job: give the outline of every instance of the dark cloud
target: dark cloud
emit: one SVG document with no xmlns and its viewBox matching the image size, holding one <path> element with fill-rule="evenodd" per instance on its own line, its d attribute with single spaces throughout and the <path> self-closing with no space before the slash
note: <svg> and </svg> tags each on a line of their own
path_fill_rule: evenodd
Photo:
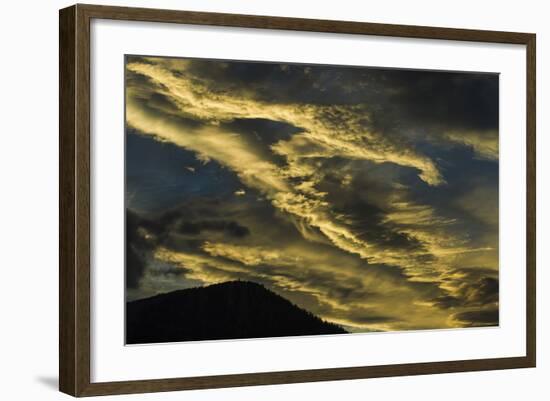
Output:
<svg viewBox="0 0 550 401">
<path fill-rule="evenodd" d="M 488 326 L 495 326 L 499 324 L 499 309 L 489 309 L 487 310 L 478 310 L 462 312 L 453 315 L 453 319 L 458 322 L 464 325 L 469 327 Z"/>
<path fill-rule="evenodd" d="M 237 118 L 225 124 L 224 127 L 230 131 L 238 133 L 245 136 L 249 136 L 253 138 L 253 140 L 266 146 L 269 146 L 281 140 L 288 140 L 295 134 L 302 131 L 301 129 L 290 124 L 284 122 L 258 118 L 251 118 L 247 119 L 241 118 Z"/>
<path fill-rule="evenodd" d="M 222 93 L 230 91 L 247 94 L 259 100 L 277 103 L 295 102 L 324 105 L 365 103 L 370 105 L 374 126 L 385 132 L 398 130 L 404 127 L 409 130 L 415 126 L 424 130 L 445 128 L 486 130 L 498 128 L 499 74 L 451 72 L 437 72 L 416 70 L 371 68 L 348 66 L 236 62 L 227 60 L 218 63 L 205 60 L 191 60 L 188 68 L 190 72 L 217 84 L 214 89 Z"/>
<path fill-rule="evenodd" d="M 401 230 L 387 221 L 387 216 L 390 211 L 391 198 L 395 196 L 395 188 L 391 185 L 394 181 L 387 181 L 392 172 L 387 172 L 393 168 L 389 165 L 377 166 L 372 163 L 363 161 L 347 161 L 340 158 L 332 158 L 321 163 L 320 169 L 328 172 L 323 178 L 318 185 L 319 190 L 327 193 L 326 198 L 331 204 L 335 213 L 344 216 L 348 225 L 358 237 L 368 243 L 374 243 L 387 248 L 416 251 L 414 255 L 427 262 L 431 259 L 422 242 Z M 377 175 L 382 169 L 384 178 L 380 180 Z M 347 174 L 350 180 L 344 183 Z M 342 178 L 342 171 L 346 172 Z"/>
<path fill-rule="evenodd" d="M 395 249 L 408 250 L 415 250 L 419 251 L 424 249 L 423 244 L 412 236 L 402 232 L 399 232 L 397 228 L 392 226 L 385 221 L 387 212 L 375 205 L 371 204 L 366 200 L 356 199 L 350 203 L 343 203 L 334 208 L 336 212 L 345 213 L 349 225 L 360 239 L 368 243 L 375 243 L 381 246 Z"/>
<path fill-rule="evenodd" d="M 127 105 L 135 118 L 127 128 L 127 206 L 136 212 L 127 219 L 127 288 L 143 287 L 143 294 L 225 280 L 246 280 L 260 283 L 316 314 L 370 329 L 435 328 L 445 326 L 453 319 L 457 326 L 487 325 L 498 319 L 498 276 L 494 260 L 478 256 L 476 248 L 495 248 L 494 221 L 488 222 L 487 212 L 498 207 L 498 164 L 494 158 L 494 129 L 498 129 L 498 76 L 489 74 L 444 73 L 370 68 L 137 57 L 127 59 L 142 66 L 127 69 Z M 449 131 L 475 130 L 465 141 L 449 136 Z M 479 212 L 479 200 L 489 199 L 487 208 Z M 490 268 L 461 268 L 479 264 Z M 488 190 L 473 193 L 476 186 Z"/>
<path fill-rule="evenodd" d="M 227 122 L 221 123 L 219 126 L 228 131 L 239 134 L 241 140 L 246 141 L 247 145 L 251 148 L 264 159 L 268 160 L 276 165 L 281 167 L 285 165 L 286 161 L 283 156 L 274 154 L 271 147 L 278 142 L 289 140 L 295 134 L 303 131 L 303 129 L 284 122 L 258 118 L 237 118 Z"/>
<path fill-rule="evenodd" d="M 455 278 L 446 281 L 454 283 L 460 283 L 454 290 L 452 295 L 446 294 L 435 298 L 431 300 L 435 305 L 441 308 L 446 309 L 465 307 L 479 307 L 483 308 L 492 305 L 498 304 L 499 300 L 499 287 L 498 272 L 494 270 L 481 268 L 464 268 L 457 269 L 450 273 Z"/>
<path fill-rule="evenodd" d="M 246 226 L 234 220 L 213 219 L 222 209 L 221 203 L 211 199 L 205 202 L 197 201 L 184 203 L 178 207 L 164 212 L 138 216 L 135 212 L 128 211 L 129 218 L 128 229 L 132 229 L 133 238 L 138 238 L 141 242 L 137 243 L 136 247 L 145 247 L 148 251 L 162 245 L 175 249 L 198 249 L 206 237 L 210 239 L 212 234 L 219 234 L 225 237 L 236 239 L 245 238 L 251 234 L 250 229 Z M 148 239 L 144 239 L 138 235 L 140 229 L 147 233 Z M 207 216 L 211 219 L 202 219 L 202 216 Z"/>
<path fill-rule="evenodd" d="M 205 221 L 186 221 L 179 224 L 178 231 L 179 233 L 191 235 L 198 235 L 205 231 L 217 231 L 225 233 L 230 236 L 238 238 L 244 237 L 250 234 L 250 230 L 246 227 L 234 221 L 214 220 L 209 220 Z"/>
<path fill-rule="evenodd" d="M 126 284 L 127 288 L 137 288 L 146 268 L 147 261 L 147 256 L 152 247 L 151 242 L 147 240 L 143 232 L 140 231 L 140 217 L 131 211 L 127 210 L 126 213 Z"/>
<path fill-rule="evenodd" d="M 459 275 L 463 277 L 469 281 L 481 279 L 487 277 L 498 278 L 498 270 L 493 269 L 484 267 L 477 267 L 473 266 L 469 267 L 456 268 L 449 271 L 449 275 Z"/>
<path fill-rule="evenodd" d="M 430 125 L 469 129 L 498 129 L 498 112 L 499 78 L 497 74 L 480 74 L 449 72 L 435 74 L 429 71 L 402 71 L 397 70 L 385 73 L 390 87 L 394 88 L 390 92 L 389 103 L 397 106 L 404 117 L 423 126 Z"/>
<path fill-rule="evenodd" d="M 459 288 L 459 293 L 466 305 L 484 305 L 498 302 L 499 292 L 499 280 L 491 277 L 484 277 L 472 283 L 464 283 Z"/>
<path fill-rule="evenodd" d="M 190 270 L 182 267 L 178 267 L 170 266 L 162 265 L 164 266 L 157 267 L 149 270 L 149 274 L 153 276 L 172 276 L 174 277 L 183 276 L 191 271 Z"/>
<path fill-rule="evenodd" d="M 379 315 L 375 315 L 359 316 L 356 314 L 352 314 L 351 318 L 354 322 L 362 324 L 385 323 L 394 322 L 396 321 L 395 317 Z"/>
<path fill-rule="evenodd" d="M 453 308 L 461 306 L 463 306 L 463 300 L 454 296 L 448 295 L 442 295 L 431 300 L 434 304 L 435 305 L 439 307 L 444 309 Z"/>
<path fill-rule="evenodd" d="M 146 265 L 143 256 L 137 251 L 135 247 L 131 245 L 127 241 L 126 256 L 126 284 L 127 288 L 137 288 L 140 280 L 144 273 Z"/>
</svg>

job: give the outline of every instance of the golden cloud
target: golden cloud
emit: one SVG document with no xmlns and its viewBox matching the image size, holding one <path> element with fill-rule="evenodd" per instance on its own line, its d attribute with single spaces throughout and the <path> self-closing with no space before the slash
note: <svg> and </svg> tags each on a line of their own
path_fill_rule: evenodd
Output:
<svg viewBox="0 0 550 401">
<path fill-rule="evenodd" d="M 461 131 L 451 131 L 444 134 L 444 137 L 454 142 L 469 146 L 474 150 L 479 157 L 491 160 L 498 160 L 499 152 L 499 136 L 497 130 L 476 131 L 472 130 L 463 130 Z"/>
<path fill-rule="evenodd" d="M 399 143 L 372 128 L 368 105 L 332 106 L 269 103 L 244 94 L 215 90 L 213 84 L 193 74 L 186 60 L 149 58 L 146 62 L 132 62 L 126 65 L 129 71 L 147 77 L 155 85 L 153 89 L 135 85 L 127 86 L 126 121 L 129 126 L 160 141 L 166 141 L 194 152 L 203 163 L 213 160 L 236 174 L 245 187 L 257 190 L 280 212 L 293 221 L 307 242 L 328 242 L 346 255 L 358 256 L 360 263 L 335 254 L 321 255 L 303 247 L 279 249 L 249 244 L 244 245 L 207 241 L 202 244 L 203 254 L 193 254 L 161 247 L 155 251 L 154 259 L 189 269 L 188 278 L 210 283 L 254 275 L 257 279 L 274 281 L 281 291 L 298 290 L 314 299 L 323 317 L 346 325 L 374 330 L 453 327 L 458 319 L 449 319 L 449 313 L 434 307 L 419 284 L 432 283 L 434 287 L 456 292 L 463 279 L 452 274 L 458 262 L 472 258 L 472 254 L 494 266 L 494 249 L 488 240 L 486 246 L 471 247 L 466 240 L 449 229 L 456 220 L 439 216 L 433 207 L 413 201 L 407 194 L 406 188 L 397 186 L 386 203 L 383 223 L 396 232 L 418 241 L 423 246 L 413 249 L 402 249 L 367 240 L 352 228 L 343 214 L 336 212 L 319 186 L 326 174 L 314 161 L 338 158 L 367 161 L 377 164 L 388 163 L 417 170 L 419 178 L 431 187 L 445 183 L 436 163 L 407 144 Z M 266 156 L 242 136 L 222 125 L 236 119 L 263 119 L 286 123 L 298 128 L 300 132 L 272 144 L 270 151 L 286 161 L 282 166 Z M 447 139 L 470 146 L 481 156 L 491 158 L 498 157 L 498 144 L 492 134 L 460 133 L 446 133 Z M 359 296 L 344 301 L 340 295 L 332 295 L 325 279 L 311 280 L 316 275 L 329 275 L 331 283 L 358 280 Z M 396 266 L 405 272 L 399 278 L 381 275 L 372 265 Z M 173 110 L 147 102 L 153 93 L 165 96 L 177 109 Z M 356 313 L 361 310 L 381 314 L 370 321 Z M 342 175 L 342 187 L 349 186 L 352 178 L 345 171 Z M 475 199 L 474 194 L 460 204 L 467 209 Z M 181 118 L 201 121 L 200 125 L 186 124 Z M 378 295 L 371 299 L 363 295 L 369 291 Z M 381 317 L 388 309 L 391 304 L 391 316 Z M 262 265 L 271 265 L 271 271 L 264 271 Z"/>
</svg>

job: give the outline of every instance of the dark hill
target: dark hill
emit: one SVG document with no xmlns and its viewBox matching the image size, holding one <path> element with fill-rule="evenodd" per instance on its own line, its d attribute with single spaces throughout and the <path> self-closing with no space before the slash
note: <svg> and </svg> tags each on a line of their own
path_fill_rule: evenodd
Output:
<svg viewBox="0 0 550 401">
<path fill-rule="evenodd" d="M 153 343 L 224 339 L 254 338 L 347 333 L 341 326 L 326 322 L 307 311 L 302 309 L 259 284 L 243 281 L 232 281 L 208 286 L 175 291 L 127 303 L 126 316 L 127 321 L 126 334 L 127 344 Z"/>
</svg>

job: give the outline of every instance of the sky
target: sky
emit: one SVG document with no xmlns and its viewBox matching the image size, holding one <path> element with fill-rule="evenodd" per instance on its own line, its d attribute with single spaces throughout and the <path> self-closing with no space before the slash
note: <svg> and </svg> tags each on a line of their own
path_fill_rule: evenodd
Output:
<svg viewBox="0 0 550 401">
<path fill-rule="evenodd" d="M 377 68 L 158 57 L 126 56 L 126 291 L 129 301 L 169 291 L 234 280 L 255 281 L 320 317 L 354 332 L 435 329 L 498 325 L 498 108 L 499 90 L 497 74 L 404 70 Z"/>
</svg>

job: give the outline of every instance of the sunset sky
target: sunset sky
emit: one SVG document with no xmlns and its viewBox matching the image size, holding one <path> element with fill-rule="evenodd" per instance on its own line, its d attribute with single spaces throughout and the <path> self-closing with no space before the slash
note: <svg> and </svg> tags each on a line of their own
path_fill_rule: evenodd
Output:
<svg viewBox="0 0 550 401">
<path fill-rule="evenodd" d="M 127 298 L 131 300 L 179 289 L 238 279 L 258 282 L 310 312 L 354 332 L 465 327 L 498 324 L 498 74 L 397 70 L 354 67 L 126 56 L 126 127 Z"/>
</svg>

